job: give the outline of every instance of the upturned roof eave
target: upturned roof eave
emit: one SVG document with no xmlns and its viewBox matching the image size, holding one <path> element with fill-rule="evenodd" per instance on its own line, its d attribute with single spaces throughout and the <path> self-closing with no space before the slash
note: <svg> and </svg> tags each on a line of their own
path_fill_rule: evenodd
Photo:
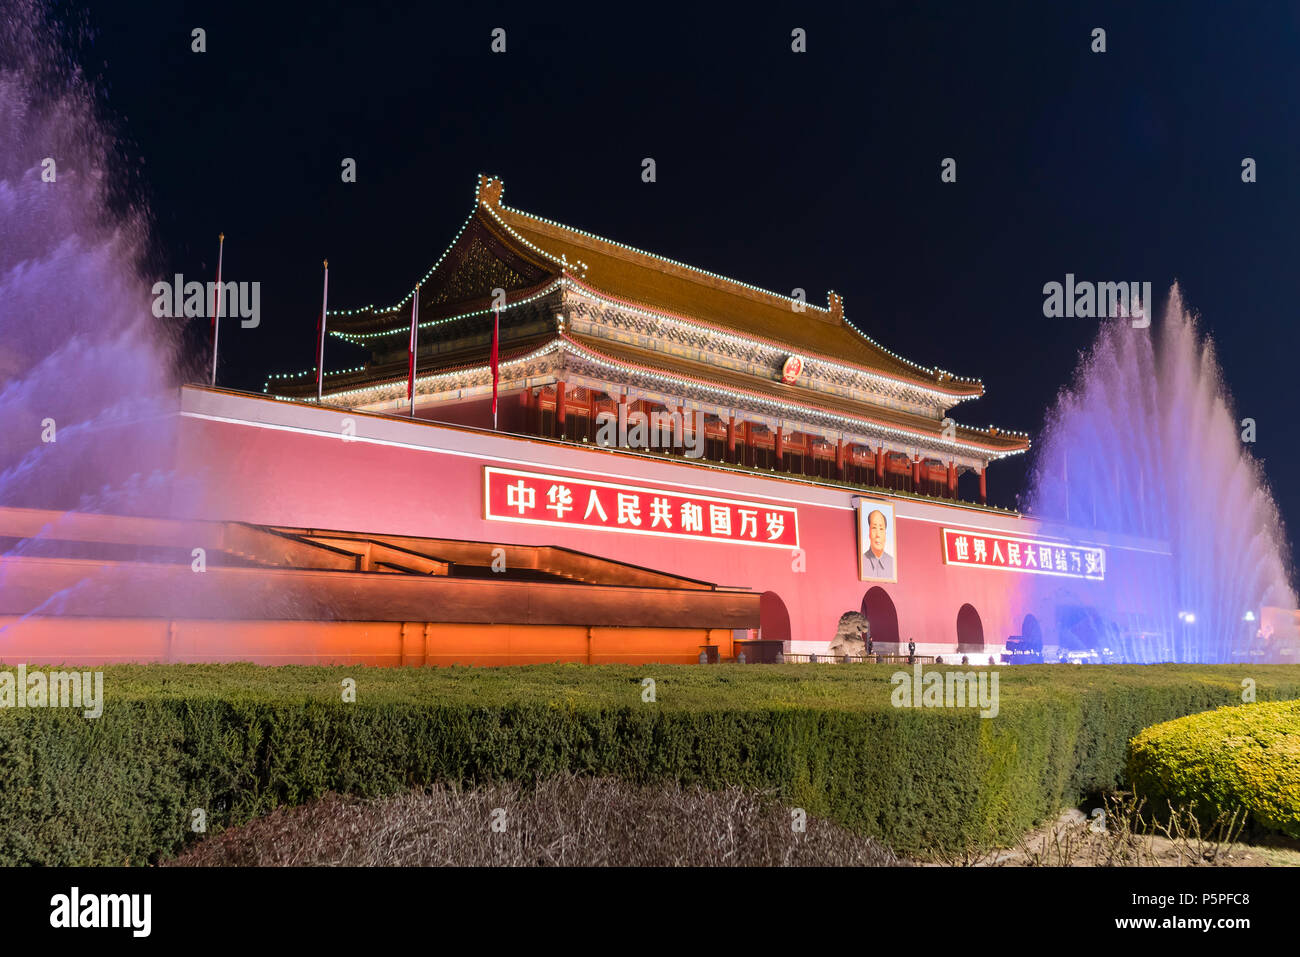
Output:
<svg viewBox="0 0 1300 957">
<path fill-rule="evenodd" d="M 968 454 L 1003 457 L 1027 451 L 1029 443 L 1028 437 L 990 436 L 977 432 L 980 441 L 968 434 L 974 430 L 966 426 L 958 426 L 958 433 L 968 433 L 956 444 L 938 434 L 908 428 L 898 423 L 886 422 L 811 403 L 795 403 L 774 393 L 731 386 L 722 387 L 682 372 L 630 361 L 604 353 L 591 345 L 562 332 L 550 339 L 512 350 L 501 357 L 500 365 L 504 366 L 542 354 L 552 347 L 574 351 L 576 355 L 608 363 L 632 373 L 646 373 L 682 382 L 790 408 L 792 417 L 806 409 L 860 424 L 860 431 L 868 433 L 884 430 L 900 434 L 915 443 L 955 446 L 954 451 L 964 451 Z M 406 375 L 389 375 L 358 387 L 325 389 L 325 400 L 400 387 L 406 382 Z M 478 362 L 437 369 L 417 378 L 417 384 L 428 379 L 459 374 L 463 376 L 490 375 L 490 364 Z M 266 393 L 274 397 L 313 401 L 310 395 L 312 382 L 308 382 Z"/>
<path fill-rule="evenodd" d="M 918 439 L 944 444 L 941 434 L 909 429 L 897 423 L 879 421 L 868 416 L 822 406 L 811 402 L 793 402 L 786 397 L 758 389 L 733 386 L 719 386 L 691 374 L 609 355 L 591 344 L 575 338 L 568 333 L 560 333 L 558 337 L 568 347 L 595 357 L 605 362 L 629 369 L 681 380 L 711 389 L 752 397 L 767 402 L 790 407 L 796 415 L 800 409 L 810 409 L 821 413 L 864 424 L 867 431 L 883 429 L 899 432 L 910 432 Z M 1010 436 L 1003 437 L 987 436 L 998 444 L 982 445 L 969 439 L 957 444 L 1000 455 L 1012 454 L 1027 450 L 1030 444 L 1028 437 Z M 966 426 L 958 426 L 959 431 L 975 431 Z"/>
<path fill-rule="evenodd" d="M 863 340 L 871 349 L 892 357 L 899 363 L 917 368 L 919 374 L 911 375 L 818 353 L 805 348 L 692 316 L 684 316 L 659 304 L 636 301 L 601 288 L 590 275 L 579 279 L 570 272 L 571 279 L 612 299 L 625 301 L 638 307 L 665 314 L 731 335 L 736 335 L 777 346 L 798 354 L 815 356 L 820 359 L 960 398 L 977 397 L 983 395 L 983 384 L 977 380 L 962 381 L 955 375 L 949 383 L 942 382 L 944 374 L 888 352 L 845 318 L 842 325 L 850 334 Z M 695 273 L 731 288 L 731 292 L 750 300 L 756 294 L 770 298 L 773 303 L 790 303 L 788 297 L 662 257 L 498 203 L 484 207 L 521 242 L 532 248 L 541 248 L 519 234 L 506 217 L 520 217 L 548 229 L 567 233 L 566 241 L 580 246 L 586 243 L 600 243 L 610 248 L 601 253 L 625 258 L 636 257 L 651 269 L 661 263 L 679 270 Z M 830 310 L 808 303 L 801 303 L 803 310 L 830 314 Z M 570 268 L 585 265 L 581 263 L 566 263 Z"/>
</svg>

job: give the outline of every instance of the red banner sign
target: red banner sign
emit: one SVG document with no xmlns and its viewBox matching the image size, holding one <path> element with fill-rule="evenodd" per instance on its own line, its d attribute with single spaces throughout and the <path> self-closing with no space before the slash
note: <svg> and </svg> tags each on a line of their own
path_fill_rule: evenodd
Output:
<svg viewBox="0 0 1300 957">
<path fill-rule="evenodd" d="M 942 528 L 942 543 L 945 564 L 972 567 L 998 568 L 1005 570 L 1103 581 L 1105 572 L 1105 550 L 1097 547 L 1078 546 L 1034 539 Z"/>
<path fill-rule="evenodd" d="M 492 520 L 610 531 L 793 549 L 799 547 L 797 512 L 794 508 L 596 481 L 580 478 L 485 467 L 485 518 Z"/>
</svg>

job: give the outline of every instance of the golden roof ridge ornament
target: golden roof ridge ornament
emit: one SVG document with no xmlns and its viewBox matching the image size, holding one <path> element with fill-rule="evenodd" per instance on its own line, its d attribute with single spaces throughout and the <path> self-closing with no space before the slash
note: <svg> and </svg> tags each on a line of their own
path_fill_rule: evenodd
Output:
<svg viewBox="0 0 1300 957">
<path fill-rule="evenodd" d="M 479 175 L 478 193 L 480 201 L 485 205 L 494 208 L 500 207 L 504 186 L 503 180 L 499 177 L 481 173 Z"/>
<path fill-rule="evenodd" d="M 828 293 L 828 306 L 831 317 L 836 325 L 843 325 L 844 320 L 843 297 L 831 289 Z"/>
</svg>

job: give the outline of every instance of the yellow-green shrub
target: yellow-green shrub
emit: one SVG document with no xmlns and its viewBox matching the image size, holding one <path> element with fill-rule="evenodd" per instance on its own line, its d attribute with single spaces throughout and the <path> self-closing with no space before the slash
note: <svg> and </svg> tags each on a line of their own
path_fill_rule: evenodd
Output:
<svg viewBox="0 0 1300 957">
<path fill-rule="evenodd" d="M 1220 814 L 1244 810 L 1253 824 L 1300 838 L 1300 701 L 1284 701 L 1232 706 L 1169 721 L 1144 730 L 1132 740 L 1126 769 L 1133 788 L 1156 808 L 1193 806 L 1202 820 L 1212 820 Z"/>
</svg>

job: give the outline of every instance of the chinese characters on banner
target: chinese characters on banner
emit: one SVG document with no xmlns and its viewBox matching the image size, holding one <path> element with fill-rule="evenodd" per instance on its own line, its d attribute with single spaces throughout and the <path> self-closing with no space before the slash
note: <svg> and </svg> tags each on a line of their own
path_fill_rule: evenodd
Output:
<svg viewBox="0 0 1300 957">
<path fill-rule="evenodd" d="M 1098 580 L 1103 580 L 1105 572 L 1105 550 L 1101 548 L 1071 545 L 1055 542 L 943 528 L 941 537 L 945 564 L 996 568 L 1014 571 Z"/>
<path fill-rule="evenodd" d="M 485 467 L 485 518 L 493 520 L 708 540 L 793 549 L 799 546 L 796 508 L 594 481 L 580 478 Z"/>
</svg>

